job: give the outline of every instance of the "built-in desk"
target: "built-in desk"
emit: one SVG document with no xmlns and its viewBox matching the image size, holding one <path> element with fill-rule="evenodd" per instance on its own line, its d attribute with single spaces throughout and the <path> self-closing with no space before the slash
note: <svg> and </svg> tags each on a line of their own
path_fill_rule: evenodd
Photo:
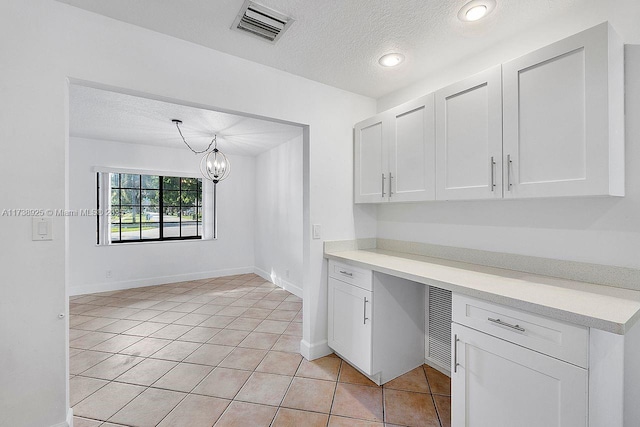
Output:
<svg viewBox="0 0 640 427">
<path fill-rule="evenodd" d="M 497 268 L 378 249 L 325 252 L 325 257 L 405 279 L 446 289 L 459 294 L 468 295 L 580 325 L 622 335 L 640 318 L 640 292 L 626 289 L 550 277 Z"/>
<path fill-rule="evenodd" d="M 404 282 L 388 285 L 385 277 L 398 278 L 406 283 L 419 283 L 451 291 L 453 295 L 453 315 L 451 343 L 452 409 L 452 426 L 467 426 L 470 404 L 481 419 L 491 419 L 497 408 L 512 408 L 508 420 L 533 420 L 537 415 L 547 425 L 606 427 L 619 427 L 640 425 L 640 331 L 640 326 L 634 326 L 640 315 L 640 291 L 578 281 L 382 249 L 333 250 L 325 246 L 325 257 L 331 262 L 353 267 L 355 272 L 372 276 L 374 285 L 379 282 L 390 289 Z M 374 328 L 387 319 L 377 319 L 375 310 L 371 314 Z M 376 288 L 368 296 L 375 301 Z M 485 400 L 499 397 L 500 402 Z"/>
</svg>

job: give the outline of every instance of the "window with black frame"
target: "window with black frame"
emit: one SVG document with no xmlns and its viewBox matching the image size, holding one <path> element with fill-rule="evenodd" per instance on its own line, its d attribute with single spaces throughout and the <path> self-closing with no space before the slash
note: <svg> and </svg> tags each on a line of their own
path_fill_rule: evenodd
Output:
<svg viewBox="0 0 640 427">
<path fill-rule="evenodd" d="M 110 243 L 119 243 L 149 241 L 202 239 L 202 180 L 197 178 L 119 173 L 109 173 L 109 229 Z M 100 175 L 97 183 L 101 182 Z"/>
</svg>

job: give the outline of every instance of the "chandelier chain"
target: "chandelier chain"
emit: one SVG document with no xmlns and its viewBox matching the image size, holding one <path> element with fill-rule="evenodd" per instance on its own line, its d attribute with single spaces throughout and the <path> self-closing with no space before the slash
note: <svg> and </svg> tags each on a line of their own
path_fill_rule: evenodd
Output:
<svg viewBox="0 0 640 427">
<path fill-rule="evenodd" d="M 195 154 L 202 154 L 208 152 L 213 144 L 216 143 L 216 147 L 217 145 L 217 135 L 215 135 L 206 149 L 201 151 L 194 150 L 188 143 L 184 137 L 179 126 L 179 122 L 175 121 L 176 126 L 181 137 L 186 146 Z"/>
</svg>

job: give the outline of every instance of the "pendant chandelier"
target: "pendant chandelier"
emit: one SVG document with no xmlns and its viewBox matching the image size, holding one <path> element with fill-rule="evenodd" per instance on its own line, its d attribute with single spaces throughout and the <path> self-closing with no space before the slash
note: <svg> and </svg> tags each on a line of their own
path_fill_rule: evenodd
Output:
<svg viewBox="0 0 640 427">
<path fill-rule="evenodd" d="M 200 169 L 203 176 L 207 179 L 211 180 L 214 184 L 214 185 L 228 177 L 230 172 L 230 164 L 226 156 L 217 149 L 217 136 L 214 136 L 213 141 L 214 145 L 214 149 L 201 158 Z"/>
<path fill-rule="evenodd" d="M 173 119 L 172 121 L 176 126 L 181 137 L 185 145 L 196 155 L 205 153 L 200 162 L 200 170 L 204 178 L 212 181 L 214 185 L 213 192 L 213 238 L 217 240 L 217 184 L 228 177 L 230 172 L 230 164 L 227 158 L 217 147 L 217 135 L 215 135 L 205 150 L 199 151 L 192 148 L 186 140 L 183 135 L 180 128 L 181 120 Z M 210 149 L 213 145 L 213 150 Z"/>
</svg>

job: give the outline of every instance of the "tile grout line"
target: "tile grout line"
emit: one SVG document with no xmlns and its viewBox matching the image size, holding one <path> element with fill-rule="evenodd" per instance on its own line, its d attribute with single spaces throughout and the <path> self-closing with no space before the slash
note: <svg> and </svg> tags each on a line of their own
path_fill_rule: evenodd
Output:
<svg viewBox="0 0 640 427">
<path fill-rule="evenodd" d="M 340 375 L 342 370 L 342 366 L 344 362 L 341 358 L 340 360 L 340 364 L 338 370 L 337 376 L 336 377 L 335 386 L 329 411 L 329 417 L 327 422 L 329 423 L 330 420 L 333 413 L 333 408 L 335 401 L 335 397 L 337 393 L 338 384 L 339 384 Z"/>
<path fill-rule="evenodd" d="M 96 379 L 95 377 L 85 376 L 85 372 L 100 363 L 111 358 L 116 355 L 142 358 L 139 362 L 122 372 L 116 377 L 107 381 L 107 382 L 98 389 L 88 395 L 83 397 L 76 405 L 80 403 L 104 387 L 112 383 L 125 384 L 140 386 L 140 384 L 128 383 L 118 379 L 135 367 L 147 360 L 169 360 L 167 359 L 161 359 L 153 356 L 169 345 L 176 342 L 188 342 L 194 344 L 200 344 L 190 352 L 190 353 L 180 360 L 170 360 L 176 365 L 151 384 L 147 386 L 143 385 L 144 390 L 133 398 L 133 400 L 150 389 L 159 390 L 171 390 L 169 391 L 184 393 L 183 398 L 167 413 L 163 419 L 169 414 L 173 412 L 189 395 L 200 395 L 192 392 L 220 365 L 210 365 L 199 363 L 187 362 L 186 359 L 191 355 L 200 349 L 206 344 L 213 344 L 208 342 L 225 329 L 226 329 L 228 325 L 222 328 L 214 328 L 219 330 L 205 341 L 197 342 L 184 340 L 180 340 L 181 337 L 187 334 L 213 316 L 214 315 L 209 315 L 209 317 L 194 325 L 183 325 L 190 328 L 178 336 L 174 338 L 153 337 L 152 335 L 166 328 L 171 325 L 181 325 L 178 323 L 174 323 L 197 310 L 203 307 L 207 303 L 202 303 L 200 307 L 196 308 L 171 322 L 172 323 L 158 322 L 154 323 L 164 323 L 164 326 L 151 334 L 147 335 L 132 335 L 126 334 L 127 331 L 145 322 L 153 322 L 153 319 L 163 314 L 158 312 L 154 317 L 144 320 L 127 319 L 108 317 L 103 317 L 106 319 L 114 319 L 112 322 L 97 329 L 91 330 L 69 327 L 75 329 L 89 333 L 93 332 L 114 334 L 113 336 L 101 342 L 96 344 L 92 347 L 80 349 L 78 354 L 87 351 L 108 354 L 109 356 L 105 359 L 95 364 L 88 367 L 84 370 L 74 376 L 79 376 L 83 378 L 89 378 Z M 281 322 L 287 325 L 281 333 L 265 332 L 263 333 L 278 335 L 277 340 L 267 348 L 262 348 L 256 349 L 265 351 L 264 355 L 253 370 L 246 372 L 251 372 L 251 376 L 252 374 L 259 371 L 255 370 L 270 352 L 271 351 L 276 351 L 272 348 L 284 337 L 294 337 L 299 338 L 298 333 L 284 333 L 294 324 L 299 325 L 300 321 L 296 321 L 300 315 L 301 309 L 293 310 L 283 310 L 290 307 L 277 308 L 283 303 L 288 302 L 294 302 L 299 303 L 299 300 L 285 301 L 293 295 L 289 294 L 286 298 L 268 299 L 264 299 L 266 296 L 275 291 L 279 291 L 279 289 L 275 287 L 271 287 L 271 290 L 267 292 L 259 292 L 263 296 L 258 299 L 249 299 L 249 301 L 255 301 L 250 305 L 243 304 L 236 307 L 244 307 L 246 311 L 261 301 L 274 301 L 275 307 L 269 310 L 269 312 L 265 317 L 259 318 L 253 318 L 263 323 L 265 320 Z M 165 389 L 154 385 L 164 377 L 177 368 L 181 364 L 192 364 L 200 366 L 206 366 L 212 369 L 211 371 L 186 392 L 177 390 Z M 169 341 L 164 346 L 156 350 L 152 353 L 146 356 L 142 356 L 130 354 L 119 353 L 137 344 L 146 338 L 164 340 Z M 137 341 L 117 351 L 111 350 L 93 349 L 110 340 L 118 337 L 119 336 L 123 336 L 140 337 Z M 105 328 L 114 323 L 115 323 L 121 320 L 139 321 L 138 325 L 135 325 L 118 333 L 98 330 Z M 294 315 L 284 319 L 268 319 L 268 317 L 274 315 L 276 310 L 283 311 L 288 311 L 295 312 Z M 232 296 L 226 298 L 235 299 L 234 301 L 224 307 L 233 307 L 230 305 L 253 292 L 254 291 L 247 291 L 249 292 L 236 293 Z M 73 326 L 80 326 L 85 323 L 97 318 L 102 318 L 102 316 L 95 316 L 83 315 L 86 317 L 92 317 L 92 319 L 86 321 Z M 146 308 L 141 308 L 137 313 L 147 309 L 151 309 L 155 306 L 162 303 L 164 301 L 160 301 L 155 304 Z M 191 290 L 182 292 L 185 294 L 201 287 L 206 287 L 207 283 L 200 286 L 192 287 Z M 188 302 L 198 298 L 206 293 L 206 292 L 184 301 Z M 261 331 L 255 331 L 256 327 L 249 331 L 242 331 L 247 332 L 247 336 L 255 332 L 258 333 Z M 237 319 L 243 317 L 244 312 L 243 312 L 231 317 Z M 90 304 L 99 307 L 107 307 L 109 303 L 115 303 L 112 301 L 102 305 Z M 276 409 L 276 415 L 284 399 L 284 395 Z M 295 377 L 295 372 L 289 383 L 287 390 L 291 387 L 292 382 Z M 242 348 L 253 348 L 251 347 L 239 347 L 240 343 L 236 344 L 233 349 Z M 116 412 L 116 414 L 131 402 L 130 400 Z M 222 292 L 232 291 L 238 288 L 228 288 Z M 299 360 L 296 372 L 302 362 L 302 359 Z M 253 290 L 259 289 L 259 286 L 252 286 Z M 237 392 L 233 399 L 228 402 L 239 401 L 234 399 L 237 395 Z M 144 300 L 144 298 L 137 298 L 129 297 L 127 298 Z M 98 298 L 88 302 L 99 302 Z M 226 286 L 228 285 L 223 284 L 216 287 L 217 288 Z M 278 351 L 290 352 L 284 349 L 279 349 Z M 166 309 L 163 312 L 173 311 L 170 309 Z M 82 316 L 82 313 L 78 313 L 74 315 Z M 208 302 L 214 302 L 215 297 Z M 170 297 L 164 300 L 165 301 L 174 297 Z M 232 298 L 237 295 L 241 295 L 236 298 Z M 116 310 L 117 309 L 122 307 L 115 306 Z M 151 292 L 146 292 L 150 294 L 156 294 Z M 128 315 L 132 317 L 135 313 Z M 151 295 L 149 296 L 153 298 L 155 296 Z M 196 313 L 200 315 L 205 313 Z M 99 380 L 104 381 L 104 379 L 97 379 Z M 242 284 L 238 284 L 237 286 L 241 286 Z M 251 295 L 255 297 L 259 295 Z M 246 384 L 246 380 L 242 387 Z M 251 281 L 242 283 L 245 284 Z M 140 295 L 143 292 L 139 292 Z"/>
<path fill-rule="evenodd" d="M 295 375 L 299 369 L 301 364 L 304 359 L 305 358 L 301 358 L 296 369 L 296 370 L 291 377 L 291 381 L 290 381 L 288 386 L 287 389 L 283 395 L 282 399 L 281 399 L 273 418 L 270 424 L 268 425 L 272 426 L 281 408 L 283 408 L 282 404 L 284 403 L 284 399 L 285 399 L 288 393 L 291 388 L 293 381 L 296 377 Z M 266 354 L 265 357 L 266 359 Z"/>
</svg>

